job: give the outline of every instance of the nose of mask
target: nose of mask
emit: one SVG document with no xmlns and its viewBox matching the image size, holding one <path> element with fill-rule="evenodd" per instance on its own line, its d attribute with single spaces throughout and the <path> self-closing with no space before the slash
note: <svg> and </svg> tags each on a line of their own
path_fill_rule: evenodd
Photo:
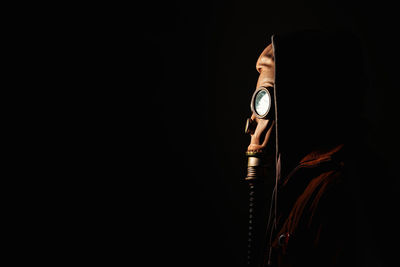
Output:
<svg viewBox="0 0 400 267">
<path fill-rule="evenodd" d="M 250 134 L 252 139 L 247 151 L 246 150 L 246 154 L 248 162 L 247 167 L 247 175 L 245 179 L 249 181 L 252 180 L 256 180 L 260 178 L 265 178 L 270 175 L 274 152 L 272 146 L 267 147 L 270 137 L 274 123 L 274 121 L 269 123 L 268 120 L 260 120 L 249 118 L 246 120 L 245 131 L 246 134 Z"/>
</svg>

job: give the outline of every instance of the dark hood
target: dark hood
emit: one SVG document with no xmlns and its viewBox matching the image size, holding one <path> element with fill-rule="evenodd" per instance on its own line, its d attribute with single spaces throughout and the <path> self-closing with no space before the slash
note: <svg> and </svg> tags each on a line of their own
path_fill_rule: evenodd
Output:
<svg viewBox="0 0 400 267">
<path fill-rule="evenodd" d="M 275 61 L 275 83 L 276 115 L 278 142 L 278 149 L 281 154 L 282 170 L 293 167 L 304 156 L 317 149 L 324 149 L 342 144 L 347 148 L 356 146 L 361 137 L 363 93 L 367 85 L 364 74 L 362 49 L 357 38 L 348 32 L 330 32 L 308 31 L 288 34 L 277 34 L 272 37 Z"/>
</svg>

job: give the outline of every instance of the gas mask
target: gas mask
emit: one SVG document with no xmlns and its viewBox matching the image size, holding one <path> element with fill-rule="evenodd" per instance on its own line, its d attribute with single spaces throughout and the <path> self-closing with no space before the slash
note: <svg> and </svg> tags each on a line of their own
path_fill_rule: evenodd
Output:
<svg viewBox="0 0 400 267">
<path fill-rule="evenodd" d="M 259 58 L 256 65 L 257 69 L 260 73 L 256 88 L 251 99 L 250 108 L 252 112 L 252 116 L 246 120 L 245 133 L 251 135 L 251 140 L 246 153 L 248 159 L 247 174 L 246 180 L 253 180 L 267 177 L 269 167 L 273 165 L 275 153 L 273 144 L 275 140 L 271 140 L 275 123 L 275 89 L 274 91 L 275 68 L 272 45 L 269 45 L 262 53 Z"/>
<path fill-rule="evenodd" d="M 272 45 L 269 45 L 262 53 L 257 61 L 256 68 L 260 74 L 258 80 L 256 88 L 251 98 L 250 107 L 252 113 L 251 117 L 246 120 L 245 133 L 251 136 L 250 143 L 246 151 L 247 161 L 247 175 L 245 179 L 249 185 L 249 224 L 247 266 L 258 266 L 257 263 L 261 261 L 266 229 L 265 219 L 267 219 L 267 209 L 270 203 L 271 190 L 276 184 L 276 145 L 277 141 L 276 124 L 276 97 L 274 84 L 275 78 L 275 66 Z"/>
</svg>

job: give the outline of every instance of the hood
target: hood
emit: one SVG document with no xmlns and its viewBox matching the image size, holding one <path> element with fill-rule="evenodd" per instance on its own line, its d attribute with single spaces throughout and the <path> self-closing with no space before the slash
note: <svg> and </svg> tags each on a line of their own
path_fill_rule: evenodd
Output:
<svg viewBox="0 0 400 267">
<path fill-rule="evenodd" d="M 309 153 L 317 149 L 327 149 L 344 144 L 347 150 L 356 146 L 361 135 L 363 93 L 367 85 L 364 74 L 362 49 L 357 38 L 348 32 L 333 32 L 307 31 L 288 34 L 276 34 L 272 36 L 275 64 L 275 111 L 277 150 L 281 157 L 282 173 L 292 168 Z"/>
</svg>

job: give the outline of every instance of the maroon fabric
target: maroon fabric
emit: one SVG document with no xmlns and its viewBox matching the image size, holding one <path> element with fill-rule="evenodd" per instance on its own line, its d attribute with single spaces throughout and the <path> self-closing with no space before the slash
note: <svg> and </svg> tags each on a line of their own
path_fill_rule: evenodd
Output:
<svg viewBox="0 0 400 267">
<path fill-rule="evenodd" d="M 352 226 L 354 211 L 354 207 L 351 200 L 351 191 L 347 187 L 347 180 L 344 162 L 342 158 L 343 144 L 332 149 L 321 151 L 314 151 L 306 156 L 289 176 L 280 181 L 278 199 L 278 217 L 276 231 L 273 232 L 272 240 L 272 260 L 273 266 L 295 267 L 300 266 L 355 266 L 352 250 Z"/>
</svg>

